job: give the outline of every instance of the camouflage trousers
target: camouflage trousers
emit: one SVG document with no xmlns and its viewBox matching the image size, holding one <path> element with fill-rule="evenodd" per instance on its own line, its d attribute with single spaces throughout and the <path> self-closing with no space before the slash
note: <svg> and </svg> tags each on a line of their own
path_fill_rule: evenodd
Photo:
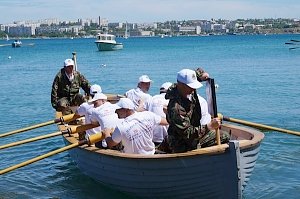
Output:
<svg viewBox="0 0 300 199">
<path fill-rule="evenodd" d="M 196 135 L 190 139 L 178 139 L 177 137 L 170 135 L 166 136 L 163 141 L 158 147 L 158 150 L 163 151 L 167 153 L 180 153 L 192 150 L 199 148 L 202 148 L 212 146 L 217 144 L 216 141 L 216 132 L 212 129 L 199 139 Z M 230 136 L 227 132 L 223 131 L 220 130 L 220 139 L 222 144 L 224 143 L 228 143 L 230 138 Z"/>
<path fill-rule="evenodd" d="M 71 114 L 72 112 L 73 111 L 69 108 L 72 106 L 78 106 L 82 104 L 82 103 L 86 101 L 85 97 L 84 96 L 80 94 L 77 94 L 72 97 L 73 98 L 64 97 L 59 99 L 57 103 L 57 107 L 56 109 L 57 111 L 61 111 L 63 114 L 64 115 Z"/>
<path fill-rule="evenodd" d="M 211 146 L 216 145 L 217 145 L 216 138 L 216 131 L 212 130 L 211 130 L 201 138 L 200 138 L 199 142 L 199 146 L 202 148 Z M 219 130 L 220 132 L 220 136 L 221 144 L 230 142 L 229 141 L 230 137 L 229 133 L 221 130 Z"/>
</svg>

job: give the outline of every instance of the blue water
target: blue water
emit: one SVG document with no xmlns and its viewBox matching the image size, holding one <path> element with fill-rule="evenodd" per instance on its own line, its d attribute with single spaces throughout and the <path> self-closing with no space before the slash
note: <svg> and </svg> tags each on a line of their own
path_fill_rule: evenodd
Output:
<svg viewBox="0 0 300 199">
<path fill-rule="evenodd" d="M 77 52 L 78 69 L 92 82 L 100 84 L 104 92 L 122 94 L 129 89 L 136 87 L 138 77 L 143 74 L 149 75 L 154 81 L 150 90 L 150 94 L 157 94 L 161 84 L 167 81 L 176 82 L 176 72 L 183 68 L 194 68 L 201 66 L 207 70 L 219 86 L 217 93 L 218 111 L 231 117 L 293 130 L 300 131 L 300 88 L 300 49 L 288 50 L 288 46 L 283 44 L 291 39 L 300 39 L 300 35 L 257 35 L 253 36 L 219 36 L 199 37 L 139 38 L 120 39 L 124 44 L 124 50 L 109 52 L 98 52 L 92 39 L 62 39 L 24 40 L 22 48 L 0 47 L 0 69 L 1 73 L 0 84 L 0 111 L 2 115 L 0 122 L 0 134 L 27 126 L 54 119 L 54 111 L 50 104 L 50 92 L 53 79 L 66 58 L 71 58 L 73 52 Z M 131 198 L 104 186 L 82 174 L 72 161 L 67 152 L 65 152 L 16 170 L 0 176 L 0 198 L 98 198 Z M 300 137 L 276 132 L 266 131 L 266 136 L 261 146 L 261 151 L 254 171 L 244 193 L 244 198 L 248 199 L 267 198 L 300 198 Z M 64 146 L 63 139 L 59 136 L 53 138 L 3 150 L 0 151 L 0 170 Z M 56 126 L 52 125 L 0 139 L 0 145 L 57 131 Z M 0 45 L 8 42 L 0 40 Z M 204 94 L 204 89 L 199 89 L 200 93 Z M 34 46 L 25 45 L 33 42 Z"/>
</svg>

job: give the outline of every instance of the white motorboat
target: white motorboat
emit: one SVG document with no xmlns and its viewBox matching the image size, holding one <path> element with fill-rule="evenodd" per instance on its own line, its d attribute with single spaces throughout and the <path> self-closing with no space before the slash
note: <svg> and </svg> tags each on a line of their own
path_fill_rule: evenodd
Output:
<svg viewBox="0 0 300 199">
<path fill-rule="evenodd" d="M 12 44 L 13 49 L 14 48 L 17 47 L 21 47 L 22 43 L 20 40 L 15 40 Z"/>
<path fill-rule="evenodd" d="M 103 33 L 105 34 L 98 33 L 96 37 L 96 41 L 95 42 L 97 47 L 99 51 L 110 51 L 123 49 L 123 44 L 121 43 L 117 43 L 115 39 L 115 36 L 111 34 Z"/>
</svg>

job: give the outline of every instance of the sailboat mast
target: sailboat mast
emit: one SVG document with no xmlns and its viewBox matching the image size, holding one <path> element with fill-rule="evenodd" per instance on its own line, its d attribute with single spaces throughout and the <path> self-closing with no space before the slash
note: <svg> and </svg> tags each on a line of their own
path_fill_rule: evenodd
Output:
<svg viewBox="0 0 300 199">
<path fill-rule="evenodd" d="M 128 32 L 127 34 L 128 31 L 127 26 L 127 22 L 126 20 L 125 31 L 125 36 L 124 36 L 127 40 L 128 36 Z"/>
</svg>

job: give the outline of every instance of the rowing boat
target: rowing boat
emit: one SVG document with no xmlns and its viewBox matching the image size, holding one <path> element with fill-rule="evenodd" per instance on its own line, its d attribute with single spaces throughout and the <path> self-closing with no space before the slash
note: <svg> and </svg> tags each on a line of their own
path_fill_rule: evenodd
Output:
<svg viewBox="0 0 300 199">
<path fill-rule="evenodd" d="M 237 198 L 242 198 L 242 194 L 253 171 L 260 149 L 260 144 L 264 138 L 264 134 L 257 130 L 247 127 L 238 126 L 230 124 L 222 124 L 221 130 L 231 133 L 231 139 L 229 143 L 194 150 L 183 153 L 169 154 L 139 155 L 141 154 L 126 154 L 116 150 L 106 149 L 100 149 L 93 146 L 89 146 L 85 145 L 69 150 L 70 156 L 77 165 L 81 172 L 105 185 L 130 195 L 145 198 L 228 198 L 232 199 Z M 66 145 L 78 142 L 78 134 L 72 134 L 68 135 L 66 133 L 63 138 Z M 63 131 L 73 125 L 59 124 L 58 126 L 59 130 Z M 112 95 L 108 97 L 112 101 L 117 100 L 117 95 L 115 98 Z M 57 117 L 62 116 L 58 112 Z"/>
</svg>

